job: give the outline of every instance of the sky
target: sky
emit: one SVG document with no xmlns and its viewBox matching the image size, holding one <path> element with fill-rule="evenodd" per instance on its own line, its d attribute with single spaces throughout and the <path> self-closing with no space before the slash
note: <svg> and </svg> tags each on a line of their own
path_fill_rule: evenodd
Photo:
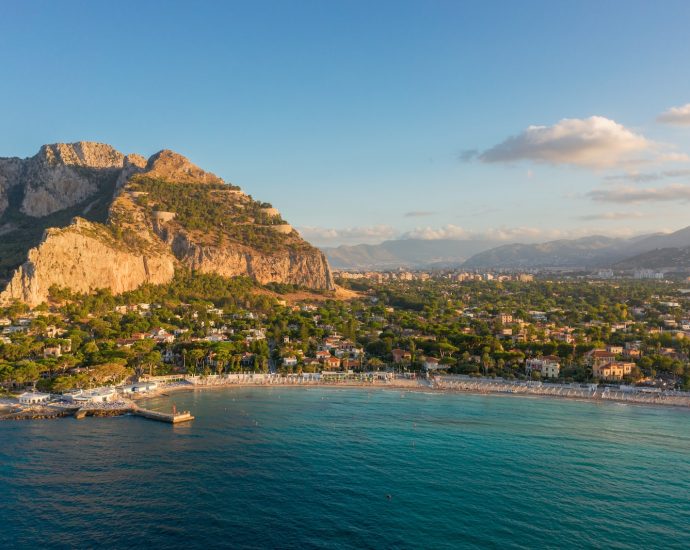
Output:
<svg viewBox="0 0 690 550">
<path fill-rule="evenodd" d="M 323 247 L 399 238 L 491 238 L 527 242 L 595 234 L 620 236 L 678 229 L 690 225 L 690 1 L 590 1 L 306 1 L 198 2 L 156 1 L 116 2 L 0 0 L 0 156 L 32 157 L 43 143 L 83 141 L 107 142 L 125 153 L 151 154 L 167 147 L 277 208 L 307 239 Z"/>
</svg>

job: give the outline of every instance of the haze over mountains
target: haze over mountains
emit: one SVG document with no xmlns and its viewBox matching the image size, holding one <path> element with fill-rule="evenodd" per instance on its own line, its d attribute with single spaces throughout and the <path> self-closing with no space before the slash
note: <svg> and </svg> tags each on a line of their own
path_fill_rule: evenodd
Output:
<svg viewBox="0 0 690 550">
<path fill-rule="evenodd" d="M 406 239 L 387 241 L 378 245 L 358 245 L 324 249 L 333 267 L 337 269 L 379 269 L 461 267 L 473 269 L 490 268 L 518 268 L 522 269 L 556 267 L 561 268 L 606 268 L 611 267 L 623 269 L 648 268 L 690 268 L 690 226 L 672 233 L 646 235 L 629 238 L 616 238 L 597 235 L 575 239 L 563 239 L 533 244 L 512 243 L 508 244 L 485 240 L 434 240 Z"/>
</svg>

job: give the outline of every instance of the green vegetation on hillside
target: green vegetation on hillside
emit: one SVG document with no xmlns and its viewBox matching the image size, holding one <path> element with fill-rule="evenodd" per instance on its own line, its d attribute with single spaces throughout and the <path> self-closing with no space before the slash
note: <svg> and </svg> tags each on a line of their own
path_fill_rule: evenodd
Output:
<svg viewBox="0 0 690 550">
<path fill-rule="evenodd" d="M 154 211 L 174 212 L 175 218 L 171 223 L 195 234 L 203 239 L 203 244 L 209 245 L 222 246 L 230 241 L 246 245 L 264 252 L 270 252 L 288 245 L 298 245 L 305 244 L 293 236 L 280 233 L 271 227 L 286 224 L 279 215 L 273 216 L 266 213 L 265 209 L 270 208 L 270 204 L 246 199 L 238 191 L 238 187 L 222 184 L 194 183 L 178 183 L 141 176 L 135 177 L 130 185 L 130 190 L 141 193 L 136 198 L 137 203 L 146 208 L 152 217 Z"/>
</svg>

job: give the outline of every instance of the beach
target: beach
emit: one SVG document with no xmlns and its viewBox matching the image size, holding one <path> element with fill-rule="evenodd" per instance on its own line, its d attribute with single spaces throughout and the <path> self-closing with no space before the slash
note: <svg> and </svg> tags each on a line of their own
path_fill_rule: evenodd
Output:
<svg viewBox="0 0 690 550">
<path fill-rule="evenodd" d="M 509 397 L 536 397 L 594 401 L 606 401 L 627 403 L 639 405 L 669 406 L 690 408 L 690 392 L 670 391 L 625 391 L 608 387 L 594 389 L 592 385 L 568 384 L 553 384 L 534 382 L 474 378 L 461 376 L 439 376 L 427 378 L 392 377 L 387 379 L 370 379 L 344 378 L 339 380 L 317 381 L 310 379 L 304 380 L 297 376 L 289 376 L 255 374 L 215 376 L 206 377 L 191 377 L 189 382 L 175 385 L 161 386 L 150 392 L 134 396 L 133 401 L 163 396 L 172 392 L 243 387 L 317 387 L 387 389 L 391 390 L 473 394 L 478 395 L 494 394 Z"/>
<path fill-rule="evenodd" d="M 61 402 L 29 406 L 22 406 L 6 398 L 0 405 L 0 420 L 47 419 L 74 416 L 78 411 L 82 416 L 116 416 L 131 413 L 137 409 L 139 402 L 183 392 L 238 388 L 260 388 L 264 387 L 297 388 L 383 389 L 416 392 L 420 391 L 454 394 L 493 395 L 508 397 L 550 398 L 599 402 L 615 402 L 639 405 L 690 408 L 690 392 L 652 390 L 644 388 L 636 388 L 571 384 L 555 384 L 536 382 L 474 378 L 463 376 L 438 376 L 426 377 L 349 375 L 322 379 L 315 376 L 308 376 L 245 373 L 240 374 L 201 376 L 187 376 L 173 383 L 158 382 L 155 388 L 148 391 L 120 396 L 116 401 L 108 403 L 89 403 L 78 406 L 69 403 Z M 149 381 L 156 381 L 156 377 L 149 377 Z"/>
</svg>

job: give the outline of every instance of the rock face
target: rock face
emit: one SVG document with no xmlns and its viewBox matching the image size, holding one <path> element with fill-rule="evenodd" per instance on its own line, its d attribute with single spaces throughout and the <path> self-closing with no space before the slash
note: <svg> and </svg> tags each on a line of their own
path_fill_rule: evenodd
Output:
<svg viewBox="0 0 690 550">
<path fill-rule="evenodd" d="M 133 290 L 143 283 L 167 283 L 174 276 L 175 260 L 169 253 L 142 253 L 118 246 L 109 239 L 104 228 L 85 220 L 77 219 L 67 228 L 48 231 L 44 241 L 40 246 L 29 251 L 27 262 L 18 268 L 2 295 L 3 301 L 18 300 L 33 306 L 46 300 L 51 286 L 67 287 L 76 292 L 88 293 L 100 288 L 108 288 L 117 293 Z"/>
<path fill-rule="evenodd" d="M 173 239 L 172 250 L 177 258 L 190 269 L 204 273 L 214 273 L 227 277 L 248 275 L 263 284 L 277 282 L 305 286 L 318 289 L 333 289 L 334 285 L 327 261 L 323 253 L 317 250 L 306 254 L 302 251 L 283 250 L 272 254 L 263 253 L 241 245 L 228 245 L 221 247 L 203 246 L 189 240 L 187 235 L 179 234 Z M 306 280 L 309 284 L 305 285 Z"/>
<path fill-rule="evenodd" d="M 104 178 L 101 177 L 123 169 L 124 156 L 109 145 L 83 142 L 72 144 L 57 144 L 43 146 L 37 155 L 25 161 L 21 176 L 26 187 L 21 207 L 23 213 L 33 217 L 42 217 L 76 204 L 95 194 Z"/>
<path fill-rule="evenodd" d="M 146 160 L 139 155 L 123 155 L 108 145 L 93 143 L 44 145 L 35 157 L 27 159 L 0 159 L 0 230 L 12 231 L 15 217 L 35 220 L 34 225 L 74 210 L 90 219 L 74 218 L 61 227 L 47 227 L 40 242 L 27 244 L 24 259 L 16 264 L 5 289 L 0 295 L 0 304 L 18 300 L 34 306 L 48 299 L 50 286 L 64 287 L 81 293 L 108 287 L 114 294 L 132 290 L 145 283 L 162 284 L 170 281 L 178 268 L 228 276 L 248 276 L 263 284 L 275 282 L 326 290 L 334 289 L 331 272 L 324 255 L 301 238 L 280 216 L 279 212 L 265 203 L 258 203 L 235 187 L 194 165 L 181 155 L 165 149 Z M 100 221 L 91 210 L 106 208 L 107 215 Z"/>
</svg>

